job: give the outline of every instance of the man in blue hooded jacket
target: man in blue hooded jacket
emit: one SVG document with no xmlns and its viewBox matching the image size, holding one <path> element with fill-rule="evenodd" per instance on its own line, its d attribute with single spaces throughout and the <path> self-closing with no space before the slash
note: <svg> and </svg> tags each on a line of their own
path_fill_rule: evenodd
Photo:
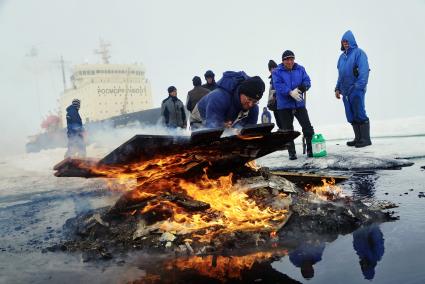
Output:
<svg viewBox="0 0 425 284">
<path fill-rule="evenodd" d="M 217 83 L 217 88 L 201 99 L 196 105 L 191 114 L 191 130 L 201 128 L 241 128 L 249 124 L 257 124 L 259 114 L 258 103 L 262 96 L 265 89 L 265 85 L 262 79 L 258 76 L 250 77 L 244 72 L 225 71 L 221 79 Z"/>
<path fill-rule="evenodd" d="M 82 120 L 79 114 L 80 104 L 80 100 L 74 99 L 71 105 L 67 107 L 66 111 L 67 129 L 68 145 L 68 149 L 65 155 L 65 157 L 77 156 L 81 157 L 85 157 L 86 153 L 86 148 L 84 140 L 84 129 L 82 124 Z"/>
<path fill-rule="evenodd" d="M 366 53 L 358 47 L 354 35 L 349 29 L 343 36 L 341 42 L 341 51 L 343 51 L 339 58 L 337 66 L 338 70 L 338 79 L 335 90 L 335 95 L 337 99 L 343 98 L 344 107 L 347 120 L 352 125 L 355 135 L 354 141 L 347 141 L 347 146 L 364 147 L 372 144 L 370 138 L 370 126 L 369 119 L 366 113 L 365 106 L 365 96 L 369 73 L 368 59 Z"/>
<path fill-rule="evenodd" d="M 282 62 L 272 73 L 272 79 L 276 92 L 278 119 L 283 130 L 294 130 L 293 121 L 295 116 L 301 125 L 303 134 L 306 140 L 307 157 L 313 157 L 311 140 L 314 134 L 314 130 L 310 122 L 309 116 L 306 108 L 304 94 L 310 87 L 311 85 L 310 79 L 303 66 L 295 63 L 295 56 L 293 52 L 287 49 L 282 55 Z M 297 159 L 294 141 L 289 144 L 288 151 L 290 160 L 294 160 Z"/>
</svg>

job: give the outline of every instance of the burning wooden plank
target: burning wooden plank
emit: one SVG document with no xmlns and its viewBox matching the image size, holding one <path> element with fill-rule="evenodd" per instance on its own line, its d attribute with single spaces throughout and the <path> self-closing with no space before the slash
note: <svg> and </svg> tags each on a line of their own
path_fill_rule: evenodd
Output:
<svg viewBox="0 0 425 284">
<path fill-rule="evenodd" d="M 295 131 L 283 131 L 271 132 L 272 123 L 243 129 L 240 134 L 221 138 L 222 129 L 203 130 L 199 132 L 193 132 L 191 136 L 138 135 L 135 136 L 123 144 L 99 161 L 92 160 L 66 159 L 55 166 L 56 176 L 61 177 L 114 177 L 113 171 L 131 173 L 135 171 L 128 165 L 160 159 L 167 159 L 167 165 L 178 164 L 187 171 L 197 166 L 209 165 L 213 167 L 237 168 L 250 161 L 279 150 L 287 149 L 287 143 L 293 140 L 301 134 Z M 181 164 L 183 159 L 185 163 Z"/>
</svg>

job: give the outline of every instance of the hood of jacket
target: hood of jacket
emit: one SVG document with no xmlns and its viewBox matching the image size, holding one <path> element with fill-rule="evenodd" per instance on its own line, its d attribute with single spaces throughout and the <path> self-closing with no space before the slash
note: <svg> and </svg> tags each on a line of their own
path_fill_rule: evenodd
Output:
<svg viewBox="0 0 425 284">
<path fill-rule="evenodd" d="M 238 72 L 234 71 L 227 71 L 223 73 L 223 77 L 217 82 L 217 86 L 225 91 L 230 94 L 232 94 L 236 89 L 241 82 L 249 78 L 245 72 L 241 71 Z"/>
<path fill-rule="evenodd" d="M 341 51 L 344 51 L 344 48 L 342 44 L 342 41 L 348 41 L 349 45 L 349 50 L 358 47 L 354 36 L 351 30 L 347 30 L 343 35 L 341 41 Z"/>
</svg>

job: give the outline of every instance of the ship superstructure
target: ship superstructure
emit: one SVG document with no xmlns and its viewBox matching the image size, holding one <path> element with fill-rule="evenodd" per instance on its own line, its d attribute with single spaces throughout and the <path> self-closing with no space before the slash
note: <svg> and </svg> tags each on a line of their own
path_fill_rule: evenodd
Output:
<svg viewBox="0 0 425 284">
<path fill-rule="evenodd" d="M 42 124 L 43 133 L 30 136 L 26 148 L 27 152 L 35 152 L 45 149 L 60 147 L 66 147 L 67 143 L 66 128 L 66 108 L 71 104 L 73 99 L 78 99 L 82 102 L 79 113 L 83 121 L 84 128 L 90 133 L 86 138 L 86 143 L 96 142 L 96 131 L 102 131 L 104 126 L 113 128 L 140 125 L 154 125 L 160 120 L 160 109 L 153 106 L 150 82 L 146 77 L 143 65 L 139 64 L 109 64 L 110 55 L 108 49 L 109 44 L 101 41 L 100 49 L 95 52 L 101 55 L 103 63 L 99 64 L 80 64 L 73 67 L 71 79 L 72 86 L 67 88 L 66 83 L 63 57 L 61 61 L 64 87 L 64 91 L 59 100 L 59 115 L 51 115 L 45 118 Z"/>
<path fill-rule="evenodd" d="M 74 66 L 71 77 L 72 87 L 65 90 L 60 99 L 60 113 L 62 121 L 62 125 L 66 126 L 66 109 L 71 103 L 73 99 L 79 99 L 81 102 L 80 114 L 84 123 L 93 122 L 107 119 L 116 116 L 145 110 L 153 107 L 150 82 L 145 76 L 145 68 L 140 64 L 109 64 L 109 57 L 107 49 L 107 45 L 101 42 L 101 50 L 96 53 L 102 54 L 103 64 L 82 64 Z"/>
</svg>

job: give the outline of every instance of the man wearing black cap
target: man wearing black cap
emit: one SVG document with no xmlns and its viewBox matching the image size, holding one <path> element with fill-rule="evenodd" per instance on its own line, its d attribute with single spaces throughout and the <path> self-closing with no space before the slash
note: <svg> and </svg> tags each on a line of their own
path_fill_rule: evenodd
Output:
<svg viewBox="0 0 425 284">
<path fill-rule="evenodd" d="M 175 128 L 179 127 L 185 129 L 187 124 L 186 115 L 184 105 L 181 100 L 177 99 L 177 89 L 173 86 L 169 86 L 168 91 L 169 97 L 162 101 L 161 108 L 161 114 L 164 124 L 169 128 Z"/>
<path fill-rule="evenodd" d="M 305 103 L 304 93 L 310 88 L 311 84 L 310 79 L 303 66 L 295 63 L 295 56 L 293 52 L 289 50 L 285 50 L 282 56 L 282 62 L 272 73 L 273 84 L 276 90 L 278 117 L 283 130 L 293 130 L 293 121 L 295 116 L 302 127 L 303 134 L 306 140 L 307 156 L 313 157 L 311 140 L 314 134 L 314 130 L 310 122 Z M 291 142 L 288 151 L 290 160 L 294 160 L 297 159 L 294 141 Z"/>
<path fill-rule="evenodd" d="M 207 83 L 201 86 L 208 89 L 211 91 L 212 91 L 217 88 L 217 85 L 215 81 L 215 75 L 212 70 L 207 70 L 205 74 L 204 75 L 206 82 Z"/>
<path fill-rule="evenodd" d="M 67 107 L 66 111 L 67 129 L 68 145 L 68 149 L 64 157 L 86 157 L 86 147 L 84 141 L 84 129 L 82 124 L 82 120 L 79 114 L 80 105 L 81 103 L 79 99 L 74 99 L 71 105 Z"/>
<path fill-rule="evenodd" d="M 203 97 L 210 92 L 210 90 L 201 86 L 202 82 L 201 83 L 201 78 L 197 76 L 195 76 L 192 80 L 194 88 L 188 92 L 187 100 L 186 103 L 186 107 L 189 112 L 193 112 L 192 111 L 198 101 Z"/>
<path fill-rule="evenodd" d="M 191 123 L 192 129 L 200 128 L 204 127 L 209 128 L 240 128 L 250 124 L 256 124 L 259 116 L 258 102 L 261 98 L 265 89 L 265 84 L 259 76 L 249 77 L 243 71 L 237 72 L 231 71 L 223 72 L 223 77 L 217 83 L 217 88 L 201 99 L 191 113 Z"/>
</svg>

